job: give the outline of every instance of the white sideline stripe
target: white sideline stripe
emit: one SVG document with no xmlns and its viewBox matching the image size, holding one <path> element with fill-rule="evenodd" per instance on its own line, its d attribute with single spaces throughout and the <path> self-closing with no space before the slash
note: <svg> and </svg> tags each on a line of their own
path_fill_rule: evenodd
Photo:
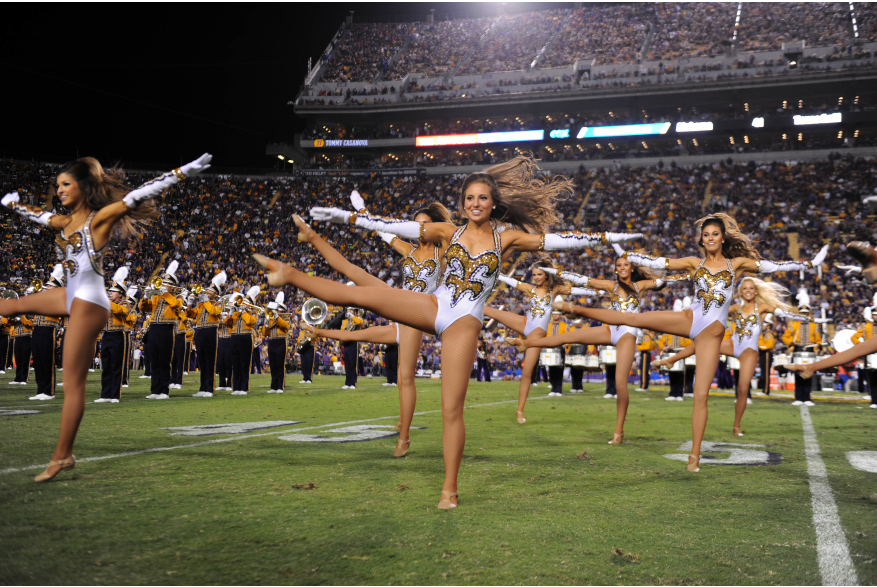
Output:
<svg viewBox="0 0 877 587">
<path fill-rule="evenodd" d="M 828 480 L 826 467 L 822 458 L 809 410 L 807 406 L 801 406 L 801 413 L 805 447 L 812 498 L 813 519 L 817 540 L 817 551 L 820 570 L 824 585 L 858 585 L 857 575 L 852 561 L 847 542 L 840 520 L 836 504 Z"/>
<path fill-rule="evenodd" d="M 361 420 L 325 424 L 287 430 L 253 434 L 239 435 L 227 438 L 208 440 L 182 445 L 152 448 L 100 456 L 77 459 L 77 464 L 138 455 L 175 450 L 221 443 L 273 435 L 286 434 L 300 431 L 357 424 L 381 420 L 399 418 L 395 415 L 393 416 L 379 417 Z M 46 467 L 45 463 L 23 467 L 2 469 L 0 475 L 42 469 Z M 466 409 L 491 406 L 510 403 L 517 403 L 518 400 L 506 400 L 504 401 L 466 406 Z M 422 412 L 415 412 L 414 416 L 421 416 L 431 414 L 440 413 L 441 409 Z M 544 397 L 530 398 L 529 401 L 540 400 Z"/>
</svg>

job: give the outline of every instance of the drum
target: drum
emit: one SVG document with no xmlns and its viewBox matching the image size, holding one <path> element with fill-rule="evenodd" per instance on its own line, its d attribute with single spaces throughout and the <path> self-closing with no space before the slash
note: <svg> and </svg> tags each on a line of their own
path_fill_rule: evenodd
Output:
<svg viewBox="0 0 877 587">
<path fill-rule="evenodd" d="M 815 353 L 811 352 L 797 352 L 792 355 L 792 364 L 799 365 L 807 365 L 816 362 L 817 358 Z"/>
<path fill-rule="evenodd" d="M 599 359 L 597 355 L 588 355 L 584 357 L 584 369 L 591 371 L 600 371 L 600 366 Z"/>
<path fill-rule="evenodd" d="M 615 346 L 604 346 L 600 348 L 599 357 L 599 363 L 602 365 L 610 364 L 612 365 L 616 364 L 617 360 L 617 354 Z"/>
<path fill-rule="evenodd" d="M 877 354 L 869 354 L 864 359 L 864 367 L 867 369 L 877 369 Z"/>
<path fill-rule="evenodd" d="M 684 371 L 685 366 L 683 361 L 677 361 L 669 368 L 665 366 L 660 368 L 661 371 L 668 372 L 680 372 Z M 660 360 L 664 360 L 668 359 L 676 353 L 662 353 L 659 357 Z"/>
<path fill-rule="evenodd" d="M 780 373 L 785 373 L 788 371 L 786 367 L 790 362 L 788 355 L 783 353 L 784 354 L 778 354 L 773 357 L 771 365 L 774 368 Z"/>
<path fill-rule="evenodd" d="M 740 370 L 740 362 L 738 358 L 731 356 L 726 356 L 726 368 L 733 370 Z"/>
<path fill-rule="evenodd" d="M 565 359 L 566 365 L 580 367 L 584 367 L 586 351 L 588 346 L 580 344 L 574 344 L 570 346 L 570 350 Z"/>
<path fill-rule="evenodd" d="M 539 360 L 541 365 L 547 367 L 564 366 L 561 349 L 557 348 L 546 348 L 541 351 Z"/>
<path fill-rule="evenodd" d="M 696 355 L 692 355 L 690 356 L 685 358 L 684 361 L 684 366 L 687 367 L 695 367 L 696 365 Z"/>
</svg>

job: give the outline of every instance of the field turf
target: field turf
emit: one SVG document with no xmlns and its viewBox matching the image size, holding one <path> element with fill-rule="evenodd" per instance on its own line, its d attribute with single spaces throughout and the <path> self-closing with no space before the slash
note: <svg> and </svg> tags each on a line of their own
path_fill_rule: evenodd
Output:
<svg viewBox="0 0 877 587">
<path fill-rule="evenodd" d="M 146 401 L 149 380 L 133 378 L 120 404 L 92 404 L 99 392 L 99 372 L 90 374 L 86 412 L 75 449 L 81 464 L 44 485 L 31 480 L 47 464 L 57 438 L 61 403 L 27 401 L 35 386 L 8 386 L 12 373 L 0 377 L 0 410 L 37 410 L 36 414 L 0 416 L 0 584 L 821 584 L 801 412 L 786 401 L 758 398 L 745 414 L 743 439 L 732 437 L 733 399 L 711 397 L 707 441 L 759 445 L 734 453 L 710 453 L 718 461 L 732 457 L 767 464 L 730 466 L 705 463 L 699 475 L 685 472 L 683 443 L 690 440 L 691 402 L 663 402 L 664 392 L 632 392 L 624 445 L 609 446 L 616 408 L 597 385 L 578 395 L 547 399 L 544 383 L 532 390 L 525 426 L 514 423 L 517 382 L 471 383 L 467 400 L 467 444 L 460 477 L 460 508 L 448 512 L 436 509 L 443 477 L 439 381 L 421 381 L 409 456 L 392 459 L 398 404 L 396 387 L 381 387 L 382 379 L 361 378 L 358 390 L 341 390 L 342 377 L 319 377 L 308 387 L 290 375 L 285 395 L 267 395 L 268 376 L 253 377 L 250 396 L 193 399 L 195 376 L 167 401 Z M 861 403 L 818 404 L 810 411 L 859 584 L 877 583 L 877 474 L 853 469 L 845 452 L 877 449 L 876 411 Z M 218 428 L 188 431 L 213 435 L 187 436 L 166 428 L 231 424 L 248 424 L 238 430 Z M 270 422 L 301 422 L 265 428 Z"/>
</svg>

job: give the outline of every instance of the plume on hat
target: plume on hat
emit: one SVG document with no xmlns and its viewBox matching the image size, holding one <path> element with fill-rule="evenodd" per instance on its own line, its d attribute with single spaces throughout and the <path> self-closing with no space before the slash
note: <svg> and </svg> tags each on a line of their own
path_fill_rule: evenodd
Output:
<svg viewBox="0 0 877 587">
<path fill-rule="evenodd" d="M 123 284 L 127 278 L 129 273 L 129 270 L 127 266 L 123 266 L 118 268 L 112 277 L 112 281 L 119 284 Z"/>
<path fill-rule="evenodd" d="M 683 310 L 685 309 L 689 309 L 691 305 L 692 301 L 690 297 L 686 295 L 683 299 L 683 303 L 682 304 Z"/>
<path fill-rule="evenodd" d="M 51 275 L 51 278 L 63 283 L 64 275 L 64 270 L 62 265 L 59 263 L 55 264 Z"/>
<path fill-rule="evenodd" d="M 275 302 L 278 304 L 283 304 L 285 299 L 285 295 L 283 292 L 279 292 L 276 297 Z"/>
<path fill-rule="evenodd" d="M 866 321 L 871 322 L 873 322 L 872 308 L 870 307 L 866 307 L 863 312 L 864 317 Z"/>
<path fill-rule="evenodd" d="M 678 298 L 674 300 L 673 309 L 674 312 L 679 312 L 683 310 L 683 301 Z"/>
<path fill-rule="evenodd" d="M 166 274 L 170 275 L 175 276 L 175 273 L 178 268 L 179 264 L 178 261 L 174 260 L 168 265 L 167 271 L 166 269 Z"/>
<path fill-rule="evenodd" d="M 217 288 L 220 288 L 226 284 L 227 280 L 227 275 L 225 271 L 221 271 L 221 272 L 214 276 L 211 281 Z"/>
<path fill-rule="evenodd" d="M 247 295 L 251 300 L 255 302 L 256 299 L 261 290 L 259 286 L 253 286 L 247 290 Z"/>
<path fill-rule="evenodd" d="M 133 299 L 135 299 L 137 295 L 139 289 L 135 286 L 131 286 L 133 287 L 128 288 L 126 292 L 126 297 Z"/>
</svg>

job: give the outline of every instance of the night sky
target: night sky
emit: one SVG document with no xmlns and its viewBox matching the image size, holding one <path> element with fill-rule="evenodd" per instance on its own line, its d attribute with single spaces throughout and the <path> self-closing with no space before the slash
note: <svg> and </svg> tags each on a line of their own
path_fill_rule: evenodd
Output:
<svg viewBox="0 0 877 587">
<path fill-rule="evenodd" d="M 432 3 L 124 4 L 50 4 L 4 5 L 4 19 L 0 18 L 3 120 L 0 156 L 61 162 L 81 156 L 96 156 L 106 165 L 119 160 L 128 167 L 144 163 L 170 167 L 192 160 L 206 150 L 214 153 L 214 167 L 272 167 L 276 162 L 264 153 L 266 143 L 290 141 L 303 125 L 287 102 L 294 99 L 307 71 L 308 57 L 317 60 L 351 9 L 356 21 L 422 20 L 434 8 L 438 20 L 446 16 L 492 16 L 507 12 L 573 6 L 569 3 Z"/>
</svg>

